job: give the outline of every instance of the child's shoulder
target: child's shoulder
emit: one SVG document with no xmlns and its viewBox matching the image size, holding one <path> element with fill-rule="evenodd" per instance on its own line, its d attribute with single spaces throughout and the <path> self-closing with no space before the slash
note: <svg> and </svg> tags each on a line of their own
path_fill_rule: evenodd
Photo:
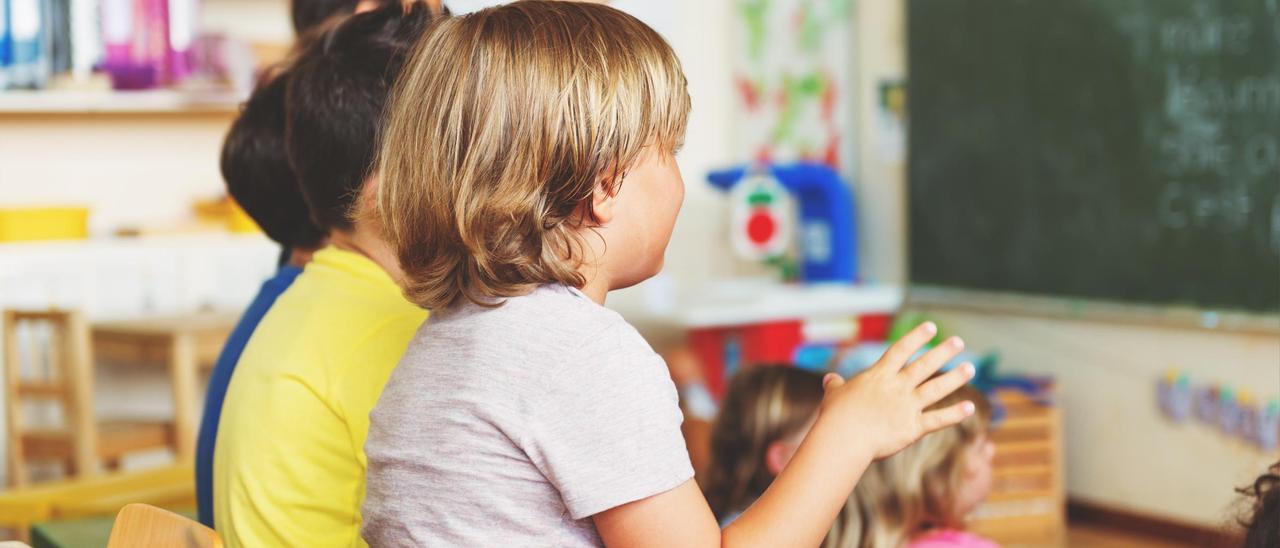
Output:
<svg viewBox="0 0 1280 548">
<path fill-rule="evenodd" d="M 486 333 L 497 336 L 491 340 L 508 348 L 535 346 L 541 348 L 562 347 L 562 351 L 576 353 L 603 350 L 649 349 L 642 337 L 617 313 L 596 303 L 576 289 L 561 285 L 542 285 L 528 294 L 504 299 L 497 307 L 485 307 L 469 304 L 440 317 L 440 324 L 472 333 Z"/>
<path fill-rule="evenodd" d="M 614 312 L 595 303 L 576 290 L 560 286 L 544 286 L 531 293 L 507 299 L 501 306 L 491 307 L 469 304 L 433 313 L 415 335 L 394 373 L 382 400 L 420 401 L 424 399 L 459 402 L 490 410 L 498 402 L 503 409 L 550 409 L 548 402 L 581 410 L 582 394 L 591 394 L 591 403 L 599 407 L 596 397 L 622 389 L 675 401 L 675 392 L 662 360 L 632 326 Z M 626 401 L 626 395 L 617 395 L 609 401 Z"/>
<path fill-rule="evenodd" d="M 535 293 L 539 312 L 552 311 L 553 315 L 547 316 L 557 336 L 574 347 L 576 353 L 589 360 L 592 356 L 639 357 L 657 357 L 652 348 L 638 331 L 617 312 L 595 302 L 577 289 L 559 285 L 541 286 Z"/>
<path fill-rule="evenodd" d="M 499 361 L 537 367 L 544 374 L 607 356 L 619 358 L 654 356 L 652 349 L 632 326 L 617 313 L 596 303 L 574 288 L 557 285 L 544 285 L 527 294 L 505 299 L 500 305 L 488 307 L 468 303 L 453 309 L 433 313 L 415 338 L 410 354 L 421 353 L 439 357 L 442 353 L 457 353 L 461 349 L 469 356 L 486 355 Z"/>
<path fill-rule="evenodd" d="M 618 324 L 627 325 L 624 319 L 617 313 L 593 301 L 578 289 L 568 286 L 556 284 L 546 284 L 538 287 L 526 295 L 507 299 L 503 306 L 531 314 L 544 315 L 553 315 L 566 321 L 578 321 L 613 325 Z"/>
</svg>

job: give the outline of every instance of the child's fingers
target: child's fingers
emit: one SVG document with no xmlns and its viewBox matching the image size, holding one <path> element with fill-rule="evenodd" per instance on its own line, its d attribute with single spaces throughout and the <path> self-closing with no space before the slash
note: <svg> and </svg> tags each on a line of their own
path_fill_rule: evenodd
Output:
<svg viewBox="0 0 1280 548">
<path fill-rule="evenodd" d="M 882 358 L 874 367 L 881 368 L 890 368 L 894 371 L 900 370 L 907 360 L 932 339 L 937 334 L 937 326 L 932 322 L 924 322 L 909 332 L 887 350 Z"/>
<path fill-rule="evenodd" d="M 903 370 L 907 377 L 908 382 L 913 386 L 917 386 L 938 370 L 962 351 L 965 343 L 958 337 L 951 337 L 910 364 Z"/>
<path fill-rule="evenodd" d="M 924 435 L 956 424 L 963 420 L 974 413 L 975 407 L 973 402 L 965 401 L 943 409 L 926 412 L 921 417 L 921 426 Z"/>
<path fill-rule="evenodd" d="M 926 407 L 942 399 L 962 386 L 974 376 L 975 370 L 973 365 L 967 362 L 936 378 L 930 380 L 917 388 L 916 393 L 921 405 Z"/>
</svg>

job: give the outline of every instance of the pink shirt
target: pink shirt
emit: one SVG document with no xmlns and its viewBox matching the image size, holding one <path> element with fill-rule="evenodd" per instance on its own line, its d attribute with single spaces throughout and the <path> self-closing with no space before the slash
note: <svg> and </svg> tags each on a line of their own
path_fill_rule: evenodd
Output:
<svg viewBox="0 0 1280 548">
<path fill-rule="evenodd" d="M 988 539 L 963 531 L 951 529 L 939 529 L 917 536 L 908 543 L 907 548 L 999 548 L 999 545 Z"/>
</svg>

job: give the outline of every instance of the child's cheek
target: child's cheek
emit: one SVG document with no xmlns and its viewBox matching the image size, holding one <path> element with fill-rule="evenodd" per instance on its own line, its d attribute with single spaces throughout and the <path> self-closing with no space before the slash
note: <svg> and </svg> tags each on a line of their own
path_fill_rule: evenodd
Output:
<svg viewBox="0 0 1280 548">
<path fill-rule="evenodd" d="M 967 471 L 971 481 L 979 484 L 984 487 L 983 492 L 989 490 L 994 474 L 994 463 L 995 446 L 993 442 L 985 438 L 976 442 L 975 446 L 970 448 L 969 460 L 970 464 Z"/>
<path fill-rule="evenodd" d="M 989 439 L 985 439 L 982 446 L 982 458 L 980 460 L 980 465 L 981 469 L 980 474 L 982 486 L 983 499 L 990 492 L 994 478 L 994 466 L 995 444 Z"/>
</svg>

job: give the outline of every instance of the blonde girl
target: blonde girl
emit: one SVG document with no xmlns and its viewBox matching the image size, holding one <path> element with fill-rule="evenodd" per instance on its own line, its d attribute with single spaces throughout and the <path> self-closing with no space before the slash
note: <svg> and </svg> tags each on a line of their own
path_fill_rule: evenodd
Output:
<svg viewBox="0 0 1280 548">
<path fill-rule="evenodd" d="M 966 516 L 979 506 L 991 489 L 994 446 L 989 437 L 990 406 L 984 395 L 970 386 L 964 386 L 939 401 L 935 406 L 944 406 L 963 401 L 974 402 L 978 411 L 955 426 L 932 433 L 895 455 L 873 464 L 863 476 L 828 537 L 828 545 L 846 548 L 895 547 L 924 548 L 991 548 L 997 546 L 993 542 L 964 531 Z"/>
</svg>

